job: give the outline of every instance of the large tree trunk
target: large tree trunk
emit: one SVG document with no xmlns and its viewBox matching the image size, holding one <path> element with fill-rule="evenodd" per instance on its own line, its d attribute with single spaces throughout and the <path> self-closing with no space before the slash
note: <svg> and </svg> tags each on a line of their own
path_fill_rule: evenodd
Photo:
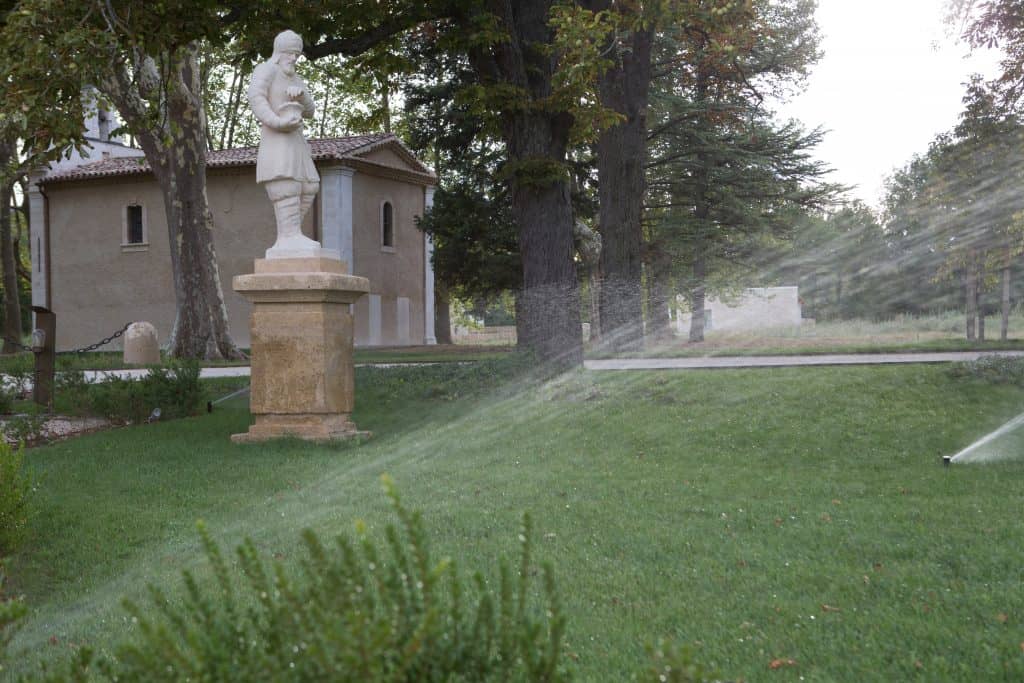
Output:
<svg viewBox="0 0 1024 683">
<path fill-rule="evenodd" d="M 513 177 L 511 191 L 512 216 L 517 227 L 523 270 L 523 289 L 520 295 L 520 313 L 516 320 L 518 344 L 536 353 L 539 359 L 554 368 L 567 368 L 582 365 L 582 343 L 578 284 L 575 264 L 573 232 L 574 220 L 567 177 L 542 173 L 551 161 L 563 161 L 571 121 L 541 114 L 515 116 L 507 140 L 512 164 L 524 169 Z"/>
<path fill-rule="evenodd" d="M 978 286 L 974 255 L 970 254 L 965 265 L 965 274 L 964 274 L 965 286 L 966 339 L 973 342 L 976 338 L 977 308 L 977 294 Z"/>
<path fill-rule="evenodd" d="M 0 266 L 2 270 L 4 297 L 3 304 L 4 316 L 2 353 L 12 353 L 18 350 L 16 343 L 20 343 L 22 331 L 21 309 L 18 282 L 17 257 L 13 233 L 11 204 L 13 183 L 0 177 Z M 6 167 L 13 160 L 15 153 L 15 145 L 3 140 L 0 144 L 0 167 Z"/>
<path fill-rule="evenodd" d="M 551 0 L 520 0 L 515 3 L 493 0 L 486 4 L 498 19 L 506 38 L 487 49 L 474 50 L 470 58 L 483 83 L 518 89 L 518 95 L 502 112 L 503 135 L 508 149 L 512 216 L 517 229 L 523 270 L 523 290 L 517 294 L 517 344 L 533 351 L 549 370 L 567 369 L 583 364 L 579 291 L 574 258 L 574 219 L 570 196 L 570 185 L 565 163 L 573 116 L 566 111 L 551 107 L 554 72 L 558 62 L 551 54 L 554 30 L 550 23 Z"/>
<path fill-rule="evenodd" d="M 451 332 L 450 305 L 450 299 L 448 288 L 440 280 L 435 283 L 435 337 L 438 344 L 445 344 L 449 345 L 453 343 Z"/>
<path fill-rule="evenodd" d="M 1008 338 L 1009 319 L 1011 311 L 1011 261 L 1012 257 L 1010 248 L 1006 248 L 1005 253 L 1005 259 L 1001 275 L 1002 279 L 1001 306 L 1001 316 L 1000 339 L 1005 342 Z"/>
<path fill-rule="evenodd" d="M 176 305 L 176 318 L 168 342 L 168 352 L 177 358 L 236 359 L 245 358 L 230 335 L 213 238 L 213 222 L 208 203 L 205 166 L 206 130 L 197 47 L 194 43 L 180 49 L 170 57 L 170 77 L 165 79 L 165 122 L 158 128 L 154 128 L 133 82 L 122 72 L 103 86 L 130 126 L 137 131 L 138 139 L 162 191 L 167 222 Z"/>
<path fill-rule="evenodd" d="M 669 314 L 669 299 L 671 295 L 669 284 L 669 264 L 666 259 L 658 254 L 654 254 L 648 264 L 647 271 L 648 300 L 646 322 L 646 335 L 648 343 L 663 344 L 671 340 L 673 336 Z"/>
<path fill-rule="evenodd" d="M 597 143 L 597 156 L 600 210 L 599 226 L 602 236 L 601 269 L 604 278 L 599 298 L 603 345 L 613 351 L 640 351 L 643 345 L 642 218 L 645 189 L 644 163 L 646 159 L 647 110 L 651 71 L 652 28 L 649 22 L 646 28 L 632 31 L 621 43 L 611 45 L 614 63 L 600 78 L 600 97 L 603 105 L 623 115 L 624 121 L 602 132 Z M 611 0 L 597 0 L 587 3 L 595 11 L 611 9 Z"/>
<path fill-rule="evenodd" d="M 705 318 L 704 314 L 706 297 L 705 283 L 706 273 L 706 259 L 704 255 L 698 252 L 694 257 L 693 268 L 693 284 L 690 291 L 691 319 L 689 334 L 689 342 L 694 343 L 704 341 L 705 327 Z"/>
</svg>

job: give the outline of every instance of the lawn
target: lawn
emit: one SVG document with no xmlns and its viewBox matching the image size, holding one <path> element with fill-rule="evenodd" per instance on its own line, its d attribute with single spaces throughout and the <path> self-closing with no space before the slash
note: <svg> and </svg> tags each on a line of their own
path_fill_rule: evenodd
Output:
<svg viewBox="0 0 1024 683">
<path fill-rule="evenodd" d="M 1024 524 L 1024 460 L 943 468 L 938 462 L 1024 410 L 1024 389 L 950 376 L 943 366 L 801 368 L 645 373 L 576 373 L 540 386 L 502 383 L 502 363 L 388 369 L 362 368 L 357 373 L 357 423 L 376 437 L 360 445 L 317 447 L 290 441 L 259 447 L 230 445 L 228 435 L 245 430 L 249 420 L 245 400 L 227 401 L 210 415 L 96 434 L 30 451 L 29 460 L 40 481 L 33 541 L 7 564 L 13 587 L 26 596 L 34 611 L 14 642 L 16 668 L 32 672 L 38 660 L 63 657 L 82 642 L 104 650 L 132 630 L 119 605 L 121 596 L 141 597 L 147 582 L 176 587 L 181 568 L 201 566 L 194 522 L 202 517 L 224 546 L 250 535 L 267 555 L 294 560 L 300 528 L 311 527 L 327 536 L 348 532 L 359 517 L 378 533 L 392 516 L 377 481 L 390 472 L 408 505 L 423 511 L 435 554 L 453 556 L 464 571 L 480 569 L 493 578 L 498 556 L 515 557 L 521 511 L 533 513 L 538 557 L 553 562 L 569 620 L 567 662 L 582 680 L 627 680 L 644 660 L 644 644 L 665 636 L 694 646 L 697 658 L 733 680 L 1021 680 L 1024 676 Z"/>
</svg>

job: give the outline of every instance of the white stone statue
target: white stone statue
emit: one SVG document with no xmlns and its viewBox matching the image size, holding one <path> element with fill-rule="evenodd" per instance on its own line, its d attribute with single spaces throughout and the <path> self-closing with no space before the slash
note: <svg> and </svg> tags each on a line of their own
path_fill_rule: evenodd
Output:
<svg viewBox="0 0 1024 683">
<path fill-rule="evenodd" d="M 257 182 L 263 184 L 274 207 L 277 230 L 276 242 L 266 253 L 266 258 L 341 257 L 335 251 L 322 249 L 319 243 L 303 235 L 301 231 L 302 220 L 312 204 L 319 187 L 319 176 L 312 159 L 308 143 L 303 135 L 302 120 L 313 116 L 315 107 L 306 85 L 296 73 L 295 65 L 302 52 L 302 39 L 297 33 L 287 30 L 275 36 L 273 57 L 255 68 L 248 92 L 248 100 L 255 117 L 261 122 L 261 137 L 257 160 Z"/>
</svg>

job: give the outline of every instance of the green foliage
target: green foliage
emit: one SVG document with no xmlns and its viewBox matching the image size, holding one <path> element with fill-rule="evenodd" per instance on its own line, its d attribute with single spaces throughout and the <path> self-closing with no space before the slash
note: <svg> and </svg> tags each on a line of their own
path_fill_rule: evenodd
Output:
<svg viewBox="0 0 1024 683">
<path fill-rule="evenodd" d="M 328 547 L 309 529 L 303 535 L 306 553 L 297 572 L 276 561 L 269 569 L 250 539 L 235 550 L 241 577 L 234 572 L 202 522 L 198 528 L 216 586 L 204 586 L 192 573 L 184 572 L 185 599 L 173 602 L 159 587 L 151 586 L 152 614 L 128 601 L 126 607 L 138 629 L 137 638 L 117 648 L 116 659 L 100 659 L 96 667 L 105 677 L 120 681 L 202 680 L 393 681 L 561 681 L 569 678 L 561 665 L 565 624 L 550 566 L 543 567 L 544 612 L 531 603 L 532 527 L 529 515 L 523 517 L 520 563 L 515 570 L 502 563 L 496 594 L 480 574 L 468 590 L 450 560 L 435 561 L 430 553 L 421 516 L 404 508 L 388 477 L 384 484 L 400 524 L 387 526 L 383 549 L 369 537 L 360 523 L 355 539 L 342 536 Z"/>
<path fill-rule="evenodd" d="M 948 370 L 951 377 L 976 379 L 995 384 L 1010 384 L 1024 387 L 1024 358 L 1005 355 L 987 355 L 971 361 L 953 363 Z"/>
<path fill-rule="evenodd" d="M 172 361 L 167 366 L 151 366 L 148 375 L 136 380 L 111 376 L 102 382 L 80 386 L 79 402 L 88 407 L 89 412 L 115 420 L 137 423 L 145 421 L 157 407 L 161 410 L 161 419 L 172 419 L 198 414 L 206 398 L 200 379 L 200 366 L 196 360 Z"/>
<path fill-rule="evenodd" d="M 24 466 L 24 453 L 20 447 L 15 449 L 0 439 L 0 558 L 14 550 L 25 539 L 29 514 L 29 501 L 32 489 L 32 481 Z M 0 612 L 0 624 L 2 624 L 2 612 Z"/>
<path fill-rule="evenodd" d="M 4 580 L 3 568 L 0 564 L 0 674 L 4 674 L 7 647 L 17 628 L 19 620 L 25 616 L 27 609 L 23 602 L 19 600 L 9 600 L 4 598 L 3 586 Z"/>
<path fill-rule="evenodd" d="M 14 416 L 7 420 L 3 426 L 3 438 L 12 443 L 27 445 L 33 445 L 43 439 L 46 422 L 46 416 L 36 413 L 29 413 L 21 415 Z"/>
</svg>

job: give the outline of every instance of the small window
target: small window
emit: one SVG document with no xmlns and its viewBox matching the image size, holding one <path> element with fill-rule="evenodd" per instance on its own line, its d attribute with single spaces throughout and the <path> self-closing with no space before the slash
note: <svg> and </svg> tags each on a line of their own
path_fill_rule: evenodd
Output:
<svg viewBox="0 0 1024 683">
<path fill-rule="evenodd" d="M 394 229 L 393 208 L 390 202 L 385 201 L 382 206 L 381 215 L 382 233 L 382 247 L 386 249 L 394 249 Z"/>
<path fill-rule="evenodd" d="M 129 205 L 127 208 L 127 235 L 126 244 L 136 245 L 144 243 L 143 214 L 143 210 L 142 206 L 136 205 Z"/>
<path fill-rule="evenodd" d="M 145 208 L 140 203 L 134 202 L 125 207 L 123 216 L 122 251 L 133 251 L 146 250 L 148 246 Z"/>
</svg>

